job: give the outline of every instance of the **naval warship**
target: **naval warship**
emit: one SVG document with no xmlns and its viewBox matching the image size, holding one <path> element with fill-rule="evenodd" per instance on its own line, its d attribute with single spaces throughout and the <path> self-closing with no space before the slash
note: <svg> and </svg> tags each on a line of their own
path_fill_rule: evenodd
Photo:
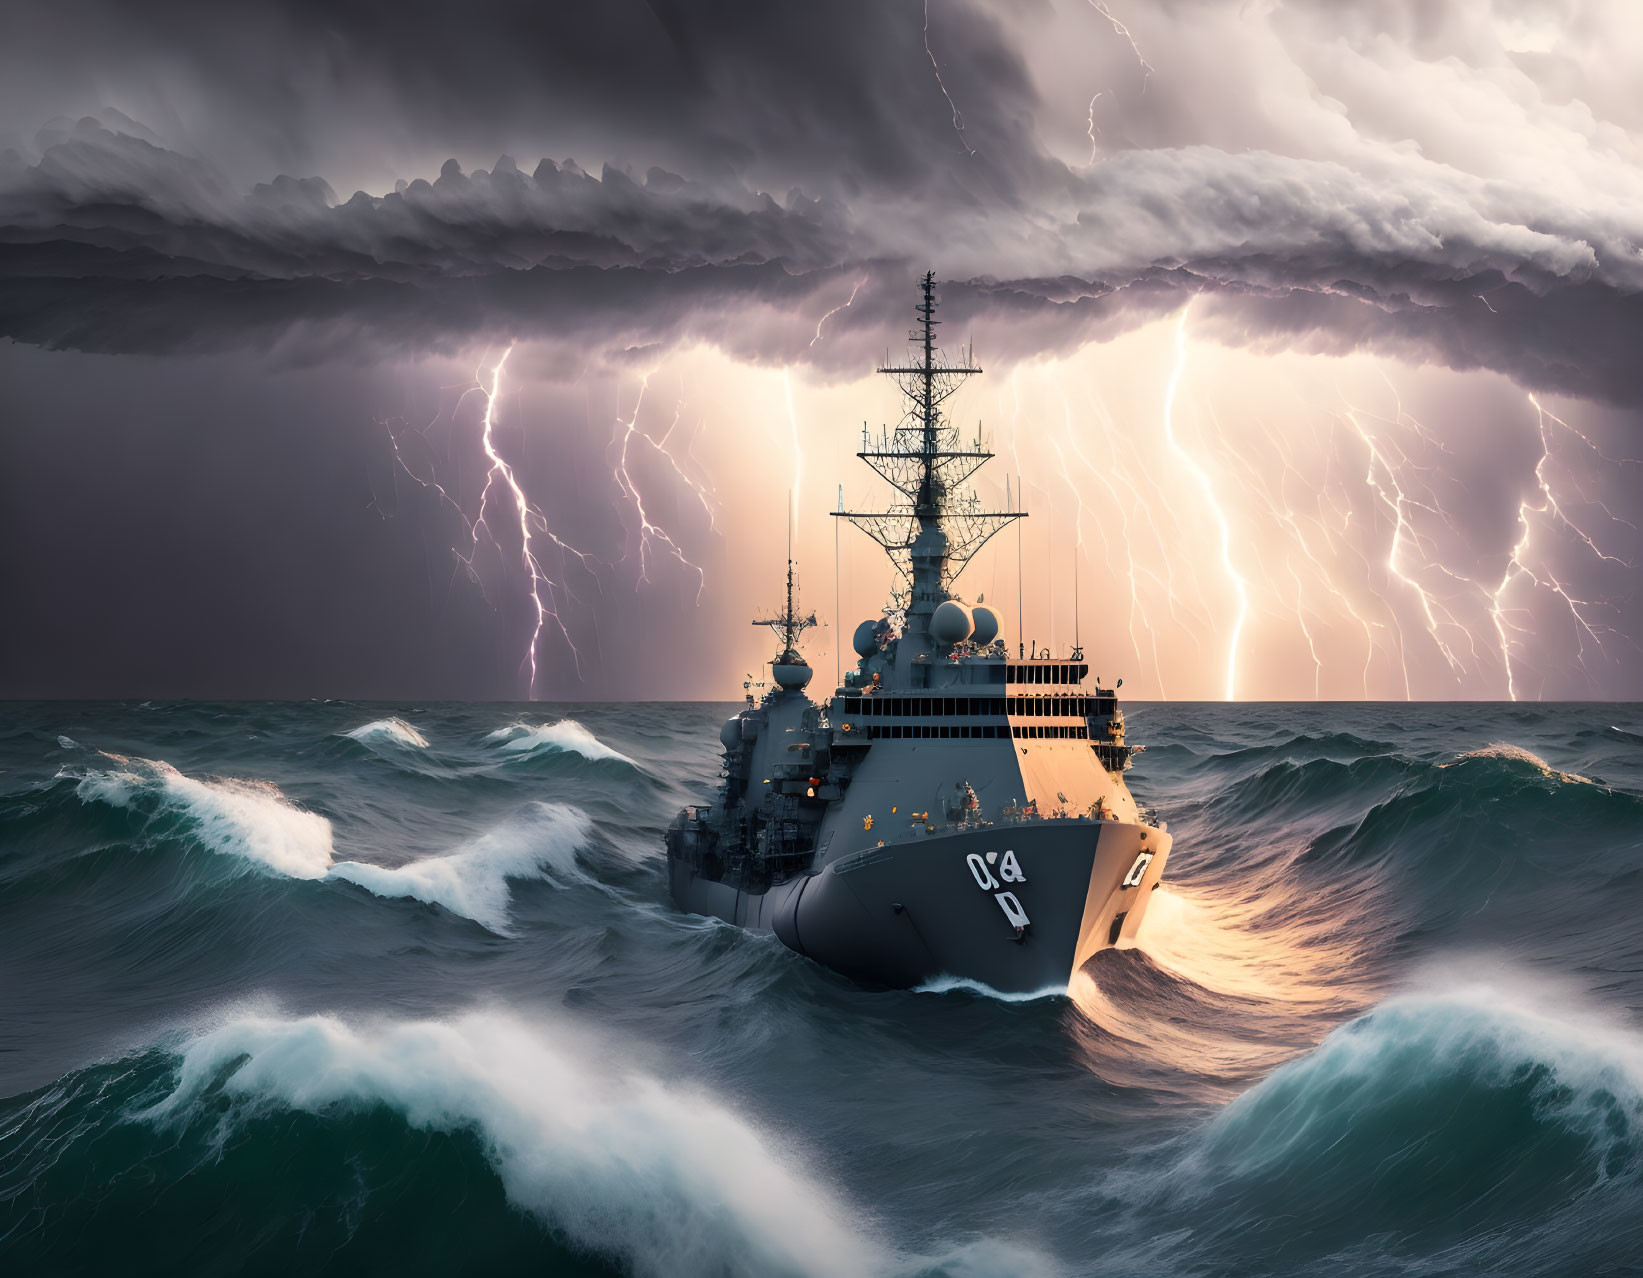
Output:
<svg viewBox="0 0 1643 1278">
<path fill-rule="evenodd" d="M 985 511 L 967 482 L 991 457 L 980 438 L 962 441 L 942 405 L 976 369 L 969 351 L 951 362 L 936 344 L 934 273 L 923 276 L 908 358 L 878 370 L 896 381 L 908 404 L 901 422 L 864 439 L 859 457 L 897 492 L 885 510 L 830 512 L 865 531 L 888 553 L 897 574 L 885 615 L 861 622 L 852 635 L 856 664 L 825 701 L 807 695 L 814 672 L 798 649 L 815 616 L 800 616 L 789 549 L 786 605 L 779 616 L 753 623 L 772 627 L 780 643 L 767 689 L 749 682 L 743 708 L 722 727 L 724 785 L 712 802 L 684 807 L 666 832 L 670 891 L 680 908 L 774 935 L 786 946 L 868 987 L 908 988 L 956 979 L 1014 995 L 1062 988 L 1094 952 L 1135 937 L 1171 846 L 1167 826 L 1144 818 L 1123 779 L 1132 757 L 1115 691 L 1095 681 L 1079 647 L 1062 658 L 1019 643 L 1011 656 L 996 608 L 965 603 L 953 589 L 965 565 L 994 534 L 1026 513 Z"/>
</svg>

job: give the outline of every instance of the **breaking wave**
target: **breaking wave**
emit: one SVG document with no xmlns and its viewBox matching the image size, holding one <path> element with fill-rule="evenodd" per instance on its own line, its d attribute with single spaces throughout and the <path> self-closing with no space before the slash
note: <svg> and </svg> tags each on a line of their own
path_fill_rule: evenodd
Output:
<svg viewBox="0 0 1643 1278">
<path fill-rule="evenodd" d="M 483 835 L 457 851 L 390 867 L 354 861 L 339 862 L 331 868 L 330 877 L 355 884 L 382 898 L 408 898 L 439 906 L 474 921 L 491 931 L 505 936 L 509 931 L 510 880 L 537 876 L 559 885 L 588 879 L 576 862 L 576 850 L 587 842 L 593 827 L 587 814 L 562 804 L 531 803 L 502 826 Z"/>
<path fill-rule="evenodd" d="M 1559 990 L 1530 995 L 1520 980 L 1510 989 L 1457 983 L 1442 992 L 1396 997 L 1328 1035 L 1315 1051 L 1272 1072 L 1148 1170 L 1122 1170 L 1101 1187 L 1135 1211 L 1167 1214 L 1190 1241 L 1174 1261 L 1188 1272 L 1212 1259 L 1222 1272 L 1239 1269 L 1239 1256 L 1285 1255 L 1290 1269 L 1363 1257 L 1368 1242 L 1385 1261 L 1406 1250 L 1462 1272 L 1494 1272 L 1503 1261 L 1551 1263 L 1561 1272 L 1582 1272 L 1580 1222 L 1609 1222 L 1643 1191 L 1643 1035 L 1573 1011 Z M 1434 970 L 1429 980 L 1448 985 L 1451 976 Z"/>
<path fill-rule="evenodd" d="M 374 721 L 342 733 L 341 735 L 368 745 L 387 745 L 424 750 L 429 748 L 429 742 L 416 728 L 397 716 Z"/>
<path fill-rule="evenodd" d="M 200 1270 L 282 1269 L 303 1255 L 324 1259 L 334 1272 L 529 1266 L 556 1273 L 706 1274 L 838 1278 L 897 1273 L 1048 1272 L 1034 1254 L 997 1243 L 972 1244 L 945 1260 L 903 1257 L 876 1238 L 860 1212 L 804 1166 L 794 1152 L 713 1097 L 613 1062 L 621 1054 L 563 1024 L 536 1025 L 501 1012 L 477 1012 L 453 1020 L 351 1024 L 333 1016 L 233 1018 L 181 1044 L 75 1074 L 0 1109 L 0 1164 L 22 1191 L 0 1202 L 0 1235 L 25 1266 L 35 1252 L 63 1265 L 108 1266 L 134 1235 L 147 1241 L 147 1258 Z M 463 1203 L 465 1256 L 451 1256 L 427 1218 Z M 106 1178 L 120 1188 L 95 1200 L 79 1191 Z"/>
<path fill-rule="evenodd" d="M 1643 788 L 1630 708 L 1140 706 L 1131 725 L 1151 749 L 1130 775 L 1138 800 L 1168 819 L 1175 848 L 1136 942 L 1096 955 L 1066 988 L 1018 1002 L 964 981 L 933 981 L 921 994 L 865 993 L 762 936 L 677 911 L 668 898 L 662 833 L 681 799 L 712 792 L 723 707 L 399 707 L 430 747 L 401 740 L 384 706 L 18 707 L 0 740 L 0 973 L 0 1026 L 21 1026 L 0 1052 L 0 1271 L 8 1272 L 470 1272 L 963 1275 L 1094 1272 L 1198 1278 L 1628 1273 L 1643 1254 L 1643 948 Z M 1594 1007 L 1532 973 L 1578 978 Z"/>
<path fill-rule="evenodd" d="M 519 758 L 531 758 L 554 754 L 574 754 L 593 762 L 616 761 L 641 770 L 637 761 L 605 744 L 576 720 L 567 718 L 550 724 L 534 725 L 518 723 L 488 733 L 486 741 L 495 744 L 502 754 Z"/>
<path fill-rule="evenodd" d="M 294 879 L 347 881 L 381 898 L 412 899 L 441 907 L 501 935 L 509 934 L 510 879 L 539 878 L 558 885 L 590 880 L 577 864 L 577 849 L 587 844 L 593 828 L 589 816 L 573 806 L 539 802 L 529 803 L 496 827 L 453 851 L 390 866 L 350 859 L 338 861 L 331 821 L 299 807 L 270 782 L 234 779 L 196 780 L 165 762 L 108 756 L 118 767 L 89 773 L 79 779 L 74 790 L 81 802 L 105 804 L 133 812 L 148 823 L 170 820 L 180 826 L 161 834 L 183 834 L 213 853 L 241 858 L 260 869 Z"/>
<path fill-rule="evenodd" d="M 294 878 L 318 879 L 330 869 L 333 853 L 331 822 L 323 816 L 295 806 L 272 782 L 224 778 L 204 780 L 189 777 L 165 762 L 109 755 L 116 768 L 90 772 L 77 780 L 76 792 L 82 800 L 134 811 L 151 820 L 171 819 L 185 823 L 199 843 L 215 853 L 240 857 L 260 867 Z"/>
</svg>

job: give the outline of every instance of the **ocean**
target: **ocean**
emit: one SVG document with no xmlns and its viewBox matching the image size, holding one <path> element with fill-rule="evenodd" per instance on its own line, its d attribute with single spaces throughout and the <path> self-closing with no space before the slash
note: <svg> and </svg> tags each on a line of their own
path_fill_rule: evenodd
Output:
<svg viewBox="0 0 1643 1278">
<path fill-rule="evenodd" d="M 1643 1274 L 1643 707 L 1635 705 L 1131 704 L 1132 790 L 1175 835 L 1168 870 L 1135 948 L 1100 953 L 1062 994 L 1012 1002 L 973 988 L 867 992 L 758 936 L 674 910 L 666 895 L 661 832 L 679 805 L 708 796 L 718 773 L 719 705 L 308 704 L 6 704 L 0 725 L 0 1274 L 93 1274 L 1184 1275 Z"/>
</svg>

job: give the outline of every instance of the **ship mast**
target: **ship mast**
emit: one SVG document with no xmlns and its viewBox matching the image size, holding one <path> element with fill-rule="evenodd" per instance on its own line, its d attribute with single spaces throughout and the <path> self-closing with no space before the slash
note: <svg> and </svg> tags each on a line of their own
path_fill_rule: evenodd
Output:
<svg viewBox="0 0 1643 1278">
<path fill-rule="evenodd" d="M 951 597 L 950 588 L 968 562 L 1000 528 L 1024 516 L 1025 511 L 985 512 L 965 481 L 994 455 L 984 449 L 979 427 L 974 443 L 960 443 L 957 427 L 949 424 L 940 407 L 970 376 L 984 371 L 973 365 L 971 351 L 961 349 L 961 362 L 948 364 L 935 342 L 937 304 L 933 271 L 922 276 L 917 326 L 909 337 L 916 361 L 877 369 L 894 380 L 910 404 L 899 425 L 871 437 L 864 425 L 862 450 L 857 454 L 902 496 L 885 511 L 833 511 L 834 516 L 848 519 L 883 547 L 908 585 L 908 620 L 926 619 L 941 602 Z"/>
<path fill-rule="evenodd" d="M 799 616 L 794 561 L 792 555 L 792 520 L 789 516 L 785 607 L 778 617 L 753 620 L 752 625 L 767 627 L 781 636 L 782 650 L 774 662 L 783 665 L 798 665 L 805 663 L 797 648 L 798 641 L 804 631 L 819 624 L 814 613 L 803 617 Z"/>
</svg>

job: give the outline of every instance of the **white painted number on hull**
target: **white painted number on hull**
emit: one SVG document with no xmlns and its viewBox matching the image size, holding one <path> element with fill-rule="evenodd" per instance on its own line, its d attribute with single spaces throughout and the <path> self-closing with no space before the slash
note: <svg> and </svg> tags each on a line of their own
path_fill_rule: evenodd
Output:
<svg viewBox="0 0 1643 1278">
<path fill-rule="evenodd" d="M 995 890 L 1001 886 L 999 882 L 994 876 L 990 867 L 981 854 L 972 853 L 967 856 L 966 860 L 973 877 L 979 887 L 984 890 Z"/>
<path fill-rule="evenodd" d="M 1026 883 L 1026 876 L 1014 852 L 1010 850 L 1003 853 L 1001 860 L 997 852 L 967 854 L 966 863 L 974 880 L 979 888 L 992 894 L 1011 926 L 1019 931 L 1030 925 L 1030 919 L 1014 891 L 1002 890 L 1004 883 Z M 999 875 L 994 875 L 992 867 L 996 861 Z"/>
<path fill-rule="evenodd" d="M 1004 891 L 994 894 L 995 899 L 1005 914 L 1007 919 L 1012 926 L 1022 930 L 1031 922 L 1020 902 L 1013 892 Z"/>
<path fill-rule="evenodd" d="M 1143 851 L 1137 856 L 1128 873 L 1122 881 L 1121 886 L 1127 888 L 1136 886 L 1140 884 L 1154 856 L 1153 852 Z"/>
</svg>

